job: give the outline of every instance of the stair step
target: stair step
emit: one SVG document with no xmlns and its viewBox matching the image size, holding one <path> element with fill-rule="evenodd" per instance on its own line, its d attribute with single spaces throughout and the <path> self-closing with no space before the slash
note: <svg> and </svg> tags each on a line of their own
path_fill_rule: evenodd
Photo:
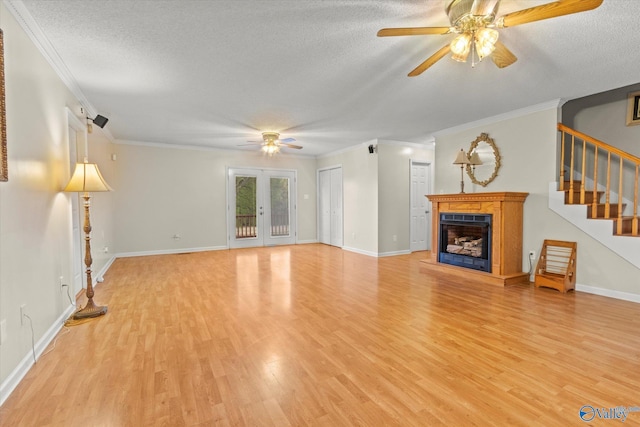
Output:
<svg viewBox="0 0 640 427">
<path fill-rule="evenodd" d="M 623 236 L 627 236 L 640 237 L 640 234 L 632 234 L 633 228 L 633 217 L 624 217 L 620 220 L 616 219 L 613 222 L 613 234 Z M 622 232 L 617 234 L 617 227 L 618 221 L 622 221 Z"/>
<path fill-rule="evenodd" d="M 596 205 L 596 216 L 593 215 L 593 205 L 587 205 L 587 217 L 597 219 L 616 219 L 618 216 L 618 210 L 619 204 L 610 204 L 609 211 L 609 217 L 605 218 L 606 203 L 601 203 Z M 623 203 L 622 207 L 623 211 L 625 206 Z"/>
<path fill-rule="evenodd" d="M 594 201 L 594 194 L 592 190 L 588 190 L 590 191 L 585 191 L 585 199 L 584 204 L 592 204 Z M 580 190 L 574 188 L 573 195 L 573 204 L 580 204 Z M 564 200 L 565 204 L 569 204 L 569 199 L 570 191 L 565 189 L 565 196 Z M 605 191 L 597 191 L 596 196 L 596 201 L 600 201 L 601 198 Z"/>
<path fill-rule="evenodd" d="M 573 182 L 573 186 L 574 190 L 577 189 L 579 190 L 581 185 L 582 185 L 582 182 L 578 180 L 574 180 Z M 564 191 L 568 191 L 570 187 L 571 181 L 567 180 L 565 180 L 563 184 L 563 187 Z"/>
</svg>

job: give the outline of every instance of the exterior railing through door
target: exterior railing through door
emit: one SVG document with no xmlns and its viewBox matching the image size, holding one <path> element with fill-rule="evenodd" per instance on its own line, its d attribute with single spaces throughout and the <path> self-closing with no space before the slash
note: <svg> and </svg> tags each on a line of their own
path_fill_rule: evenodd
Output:
<svg viewBox="0 0 640 427">
<path fill-rule="evenodd" d="M 249 214 L 247 215 L 236 215 L 236 238 L 253 238 L 257 237 L 256 214 Z M 271 236 L 290 236 L 290 231 L 289 212 L 279 214 L 274 212 L 271 216 Z"/>
</svg>

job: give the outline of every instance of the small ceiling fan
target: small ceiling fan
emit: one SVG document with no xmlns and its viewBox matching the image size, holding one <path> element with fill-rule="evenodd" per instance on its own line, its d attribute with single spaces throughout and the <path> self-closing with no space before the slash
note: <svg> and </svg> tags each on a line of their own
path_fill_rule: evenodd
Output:
<svg viewBox="0 0 640 427">
<path fill-rule="evenodd" d="M 279 133 L 275 132 L 262 132 L 263 141 L 248 141 L 248 144 L 242 144 L 238 146 L 247 146 L 254 145 L 261 146 L 261 150 L 270 156 L 279 152 L 281 147 L 284 147 L 296 149 L 301 149 L 304 147 L 290 143 L 297 141 L 293 138 L 289 138 L 281 139 Z"/>
<path fill-rule="evenodd" d="M 501 0 L 445 0 L 445 10 L 451 23 L 451 27 L 384 28 L 377 33 L 378 37 L 397 36 L 430 35 L 459 34 L 451 42 L 443 47 L 407 75 L 411 77 L 419 75 L 445 56 L 450 52 L 455 61 L 465 62 L 471 52 L 473 66 L 485 57 L 490 55 L 494 63 L 500 68 L 504 68 L 516 62 L 517 58 L 505 45 L 498 41 L 499 34 L 496 28 L 500 29 L 532 22 L 595 9 L 602 4 L 603 0 L 561 0 L 521 10 L 496 18 L 499 5 Z"/>
</svg>

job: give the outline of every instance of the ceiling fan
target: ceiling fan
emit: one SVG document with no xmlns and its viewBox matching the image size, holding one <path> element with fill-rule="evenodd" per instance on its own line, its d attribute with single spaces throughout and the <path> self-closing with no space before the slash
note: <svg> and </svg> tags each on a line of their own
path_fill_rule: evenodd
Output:
<svg viewBox="0 0 640 427">
<path fill-rule="evenodd" d="M 280 139 L 280 136 L 278 132 L 262 132 L 263 141 L 249 141 L 248 140 L 249 144 L 242 144 L 238 146 L 245 146 L 254 145 L 261 146 L 261 150 L 265 153 L 269 155 L 275 154 L 279 152 L 281 147 L 284 147 L 296 149 L 301 149 L 304 147 L 290 143 L 297 141 L 293 138 Z"/>
<path fill-rule="evenodd" d="M 396 36 L 430 35 L 459 34 L 451 42 L 443 47 L 407 75 L 411 77 L 419 75 L 445 56 L 450 52 L 455 61 L 465 62 L 471 52 L 473 66 L 485 57 L 490 55 L 494 63 L 500 68 L 508 67 L 518 59 L 505 45 L 498 41 L 499 34 L 496 28 L 500 29 L 532 22 L 595 9 L 602 4 L 603 0 L 561 0 L 509 13 L 497 18 L 498 8 L 501 0 L 445 0 L 445 10 L 451 23 L 451 27 L 384 28 L 377 33 L 378 37 Z"/>
</svg>

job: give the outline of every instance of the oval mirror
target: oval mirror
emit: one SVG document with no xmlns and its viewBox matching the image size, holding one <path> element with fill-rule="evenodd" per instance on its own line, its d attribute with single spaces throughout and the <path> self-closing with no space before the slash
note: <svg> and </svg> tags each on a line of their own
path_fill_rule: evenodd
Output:
<svg viewBox="0 0 640 427">
<path fill-rule="evenodd" d="M 493 140 L 485 133 L 484 132 L 471 143 L 470 148 L 467 154 L 472 163 L 466 166 L 466 170 L 472 182 L 480 185 L 484 187 L 494 180 L 498 173 L 501 163 L 501 158 L 498 150 Z"/>
</svg>

